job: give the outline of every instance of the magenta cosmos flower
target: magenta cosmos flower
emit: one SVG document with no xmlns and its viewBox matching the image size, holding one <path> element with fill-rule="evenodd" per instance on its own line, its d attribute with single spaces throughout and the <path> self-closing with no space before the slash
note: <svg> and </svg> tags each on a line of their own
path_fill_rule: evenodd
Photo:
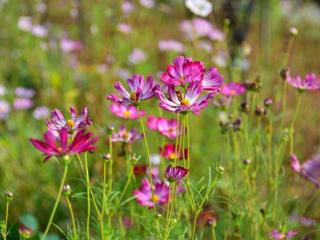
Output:
<svg viewBox="0 0 320 240">
<path fill-rule="evenodd" d="M 146 82 L 143 76 L 139 75 L 136 74 L 131 77 L 127 81 L 129 87 L 129 91 L 125 89 L 123 85 L 119 82 L 115 83 L 114 88 L 119 92 L 120 96 L 120 97 L 114 94 L 107 96 L 107 99 L 113 102 L 118 103 L 129 106 L 132 105 L 138 105 L 141 101 L 149 99 L 155 96 L 155 92 L 159 87 L 151 76 L 148 76 Z"/>
<path fill-rule="evenodd" d="M 191 112 L 199 116 L 201 110 L 208 106 L 208 101 L 216 94 L 213 92 L 208 93 L 201 97 L 203 90 L 201 83 L 191 83 L 188 87 L 185 94 L 179 90 L 176 91 L 175 87 L 171 86 L 168 87 L 168 97 L 166 97 L 162 91 L 156 89 L 156 92 L 160 101 L 160 107 L 167 111 L 171 112 L 180 113 L 186 113 Z"/>
<path fill-rule="evenodd" d="M 119 128 L 119 132 L 116 132 L 112 134 L 111 139 L 112 142 L 123 142 L 129 144 L 130 144 L 137 140 L 141 139 L 143 136 L 143 135 L 138 133 L 135 129 L 131 129 L 129 132 L 124 125 Z"/>
<path fill-rule="evenodd" d="M 177 149 L 175 144 L 166 144 L 165 146 L 160 148 L 160 152 L 161 156 L 169 160 L 173 160 L 177 159 L 179 160 L 186 159 L 188 156 L 188 150 L 186 147 L 183 151 L 178 145 Z"/>
<path fill-rule="evenodd" d="M 84 107 L 79 115 L 78 114 L 75 108 L 71 107 L 70 106 L 71 118 L 67 121 L 60 110 L 56 109 L 51 112 L 51 119 L 47 120 L 46 123 L 49 129 L 56 131 L 58 131 L 64 128 L 66 128 L 70 133 L 70 131 L 74 131 L 78 129 L 83 128 L 87 126 L 92 124 L 92 121 L 89 119 L 88 114 L 88 108 Z"/>
<path fill-rule="evenodd" d="M 320 155 L 317 155 L 310 160 L 308 160 L 301 165 L 296 155 L 291 155 L 291 166 L 293 169 L 293 170 L 297 172 L 306 179 L 316 185 L 317 188 L 320 188 Z"/>
<path fill-rule="evenodd" d="M 166 168 L 165 175 L 169 182 L 176 181 L 181 179 L 186 176 L 189 171 L 189 170 L 183 167 L 179 166 L 172 166 L 170 165 Z"/>
<path fill-rule="evenodd" d="M 166 183 L 162 182 L 155 183 L 154 190 L 153 192 L 152 189 L 151 185 L 147 179 L 145 179 L 147 178 L 143 179 L 139 188 L 140 189 L 134 190 L 133 195 L 135 196 L 136 200 L 141 206 L 145 206 L 151 208 L 152 208 L 156 205 L 154 204 L 161 205 L 168 203 L 169 199 L 169 187 Z"/>
<path fill-rule="evenodd" d="M 307 74 L 304 78 L 300 76 L 290 76 L 290 74 L 288 72 L 286 79 L 289 84 L 295 88 L 296 88 L 302 91 L 305 90 L 319 90 L 320 88 L 320 79 L 316 74 L 312 73 Z"/>
<path fill-rule="evenodd" d="M 239 83 L 233 82 L 228 82 L 230 83 L 223 84 L 221 90 L 222 94 L 228 97 L 232 97 L 240 95 L 246 92 L 246 90 L 245 86 Z"/>
<path fill-rule="evenodd" d="M 286 233 L 281 233 L 277 230 L 273 230 L 271 234 L 271 237 L 275 240 L 285 240 L 290 239 L 297 235 L 299 233 L 296 231 L 291 230 Z"/>
<path fill-rule="evenodd" d="M 56 136 L 54 131 L 50 130 L 44 134 L 44 141 L 39 140 L 31 138 L 30 141 L 32 145 L 40 151 L 44 153 L 45 157 L 44 161 L 49 160 L 52 156 L 61 157 L 68 155 L 73 155 L 84 152 L 91 151 L 95 150 L 97 148 L 93 145 L 99 138 L 93 138 L 93 133 L 85 133 L 85 130 L 80 130 L 68 144 L 68 128 L 62 128 L 59 132 L 59 136 Z"/>
<path fill-rule="evenodd" d="M 158 118 L 154 116 L 149 116 L 147 120 L 147 126 L 152 130 L 158 131 L 161 134 L 169 138 L 170 139 L 175 139 L 178 133 L 178 124 L 176 119 L 171 119 L 161 118 L 163 117 Z"/>
<path fill-rule="evenodd" d="M 144 116 L 145 112 L 143 111 L 138 111 L 136 107 L 134 106 L 125 106 L 117 103 L 113 103 L 110 108 L 110 110 L 112 113 L 118 117 L 126 119 L 137 119 L 143 116 Z"/>
</svg>

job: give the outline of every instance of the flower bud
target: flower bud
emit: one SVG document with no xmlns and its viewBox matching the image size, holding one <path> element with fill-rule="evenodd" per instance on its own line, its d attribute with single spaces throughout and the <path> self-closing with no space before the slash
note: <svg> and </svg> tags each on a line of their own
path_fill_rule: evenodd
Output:
<svg viewBox="0 0 320 240">
<path fill-rule="evenodd" d="M 270 98 L 266 98 L 264 101 L 264 106 L 267 108 L 271 107 L 273 103 L 273 100 Z"/>
<path fill-rule="evenodd" d="M 8 191 L 5 191 L 4 195 L 7 201 L 11 201 L 13 198 L 13 193 L 7 190 Z"/>
<path fill-rule="evenodd" d="M 245 112 L 245 113 L 249 112 L 250 108 L 249 104 L 245 101 L 244 101 L 242 102 L 241 102 L 240 106 L 240 110 L 241 112 Z"/>
<path fill-rule="evenodd" d="M 64 157 L 63 155 L 62 162 L 64 166 L 65 164 L 65 166 L 70 164 L 71 160 L 71 159 L 69 155 L 65 155 Z"/>
<path fill-rule="evenodd" d="M 218 172 L 221 176 L 223 174 L 225 170 L 223 166 L 219 166 L 218 168 Z"/>
<path fill-rule="evenodd" d="M 103 160 L 108 161 L 112 158 L 111 157 L 110 153 L 106 153 L 108 154 L 102 154 L 102 156 Z"/>
<path fill-rule="evenodd" d="M 232 127 L 234 131 L 236 131 L 240 130 L 241 126 L 241 121 L 242 123 L 241 118 L 237 118 L 232 124 Z"/>
<path fill-rule="evenodd" d="M 23 239 L 29 239 L 31 238 L 33 234 L 32 230 L 23 225 L 21 225 L 18 230 L 20 235 L 22 238 Z"/>
<path fill-rule="evenodd" d="M 289 31 L 292 36 L 297 36 L 298 34 L 298 29 L 294 27 L 290 27 Z"/>
<path fill-rule="evenodd" d="M 261 106 L 257 105 L 255 109 L 255 115 L 258 116 L 265 115 L 266 113 L 266 109 Z"/>
<path fill-rule="evenodd" d="M 68 197 L 69 196 L 70 196 L 72 191 L 70 185 L 66 184 L 65 186 L 64 184 L 63 191 L 64 196 Z"/>
<path fill-rule="evenodd" d="M 243 162 L 245 165 L 249 165 L 251 163 L 251 159 L 247 158 L 248 159 L 244 159 Z"/>
<path fill-rule="evenodd" d="M 289 72 L 288 68 L 284 68 L 280 70 L 280 75 L 283 80 L 286 80 L 289 73 Z"/>
</svg>

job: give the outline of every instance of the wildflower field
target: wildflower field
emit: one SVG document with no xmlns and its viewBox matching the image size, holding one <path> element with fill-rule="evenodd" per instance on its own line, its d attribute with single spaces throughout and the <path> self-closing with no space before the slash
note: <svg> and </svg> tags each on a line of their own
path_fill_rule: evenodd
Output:
<svg viewBox="0 0 320 240">
<path fill-rule="evenodd" d="M 320 134 L 319 130 L 320 118 L 320 1 L 304 0 L 62 0 L 0 0 L 0 239 L 9 240 L 29 239 L 40 240 L 117 240 L 126 239 L 179 240 L 189 239 L 236 240 L 291 239 L 320 240 Z"/>
</svg>

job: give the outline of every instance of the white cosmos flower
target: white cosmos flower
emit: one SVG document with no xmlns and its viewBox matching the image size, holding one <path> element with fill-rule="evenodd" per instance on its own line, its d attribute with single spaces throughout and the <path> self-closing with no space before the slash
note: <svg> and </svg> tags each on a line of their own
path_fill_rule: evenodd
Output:
<svg viewBox="0 0 320 240">
<path fill-rule="evenodd" d="M 212 11 L 212 7 L 213 9 L 211 2 L 210 2 L 207 0 L 186 0 L 185 2 L 186 6 L 190 11 L 196 15 L 203 17 L 207 17 Z"/>
</svg>

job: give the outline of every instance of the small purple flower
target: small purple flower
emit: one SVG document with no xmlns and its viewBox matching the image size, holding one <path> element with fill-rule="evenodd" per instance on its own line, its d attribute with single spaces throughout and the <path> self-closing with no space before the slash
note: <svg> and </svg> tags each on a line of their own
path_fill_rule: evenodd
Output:
<svg viewBox="0 0 320 240">
<path fill-rule="evenodd" d="M 68 144 L 68 128 L 62 128 L 59 132 L 59 136 L 57 137 L 54 132 L 50 130 L 44 134 L 44 141 L 39 140 L 31 138 L 30 141 L 32 145 L 40 151 L 44 153 L 45 157 L 45 162 L 54 156 L 61 157 L 68 155 L 73 155 L 84 152 L 91 151 L 95 150 L 96 147 L 92 145 L 99 139 L 97 138 L 93 138 L 93 133 L 85 133 L 85 130 L 80 130 L 75 136 L 72 140 L 70 144 Z"/>
<path fill-rule="evenodd" d="M 292 76 L 288 73 L 286 77 L 287 82 L 292 86 L 302 91 L 305 90 L 319 90 L 320 88 L 320 79 L 316 74 L 312 73 L 307 74 L 304 78 L 300 76 Z"/>
<path fill-rule="evenodd" d="M 168 203 L 169 199 L 169 192 L 170 194 L 169 186 L 165 183 L 160 181 L 160 182 L 155 183 L 154 190 L 153 192 L 152 189 L 151 185 L 147 179 L 143 179 L 139 188 L 139 189 L 134 190 L 133 195 L 135 196 L 136 200 L 141 206 L 145 206 L 151 208 L 152 208 L 156 205 L 154 204 L 161 205 Z"/>
<path fill-rule="evenodd" d="M 179 166 L 172 166 L 170 165 L 166 168 L 165 175 L 169 182 L 171 182 L 175 181 L 180 180 L 188 174 L 189 170 L 183 167 Z"/>
<path fill-rule="evenodd" d="M 19 29 L 23 31 L 30 32 L 32 28 L 32 17 L 28 16 L 21 16 L 18 21 L 18 25 L 17 23 Z"/>
<path fill-rule="evenodd" d="M 139 140 L 143 138 L 143 135 L 138 133 L 135 129 L 131 129 L 130 131 L 127 130 L 125 126 L 120 126 L 119 131 L 112 134 L 111 139 L 112 142 L 123 142 L 128 144 L 132 144 L 134 141 Z"/>
<path fill-rule="evenodd" d="M 62 51 L 68 53 L 72 52 L 76 52 L 82 49 L 83 47 L 82 43 L 79 41 L 72 40 L 68 38 L 65 37 L 61 39 L 60 43 L 60 47 Z"/>
<path fill-rule="evenodd" d="M 118 82 L 114 84 L 114 88 L 120 93 L 121 97 L 116 96 L 118 95 L 112 94 L 108 96 L 107 95 L 107 100 L 129 106 L 132 105 L 138 105 L 141 101 L 149 99 L 155 96 L 155 92 L 159 87 L 151 76 L 148 76 L 146 81 L 145 83 L 145 78 L 141 75 L 136 74 L 131 77 L 127 81 L 129 87 L 129 91 L 125 89 L 122 83 Z"/>
<path fill-rule="evenodd" d="M 277 230 L 274 229 L 271 234 L 271 237 L 275 240 L 286 240 L 292 238 L 298 234 L 298 232 L 296 231 L 291 230 L 286 233 L 281 233 Z"/>
<path fill-rule="evenodd" d="M 33 25 L 31 29 L 31 33 L 35 36 L 41 38 L 42 38 L 46 37 L 48 33 L 48 29 L 44 26 L 40 25 Z"/>
<path fill-rule="evenodd" d="M 0 100 L 0 120 L 4 120 L 7 119 L 8 116 L 10 111 L 10 107 L 9 103 L 3 100 Z"/>
<path fill-rule="evenodd" d="M 173 86 L 168 86 L 168 97 L 166 97 L 162 91 L 158 90 L 156 92 L 158 97 L 160 101 L 160 107 L 167 111 L 172 112 L 178 113 L 179 112 L 184 113 L 191 112 L 196 115 L 200 115 L 200 110 L 204 109 L 208 105 L 208 101 L 216 94 L 211 92 L 201 97 L 200 96 L 203 90 L 201 84 L 195 83 L 191 83 L 188 87 L 185 94 L 180 91 L 176 91 Z"/>
<path fill-rule="evenodd" d="M 292 169 L 298 173 L 306 179 L 314 184 L 318 188 L 320 188 L 320 155 L 316 155 L 310 160 L 308 160 L 301 165 L 296 155 L 291 155 L 291 165 Z"/>
<path fill-rule="evenodd" d="M 230 83 L 223 84 L 221 90 L 222 94 L 228 97 L 232 97 L 240 95 L 246 92 L 246 89 L 244 85 L 234 82 L 228 82 Z"/>
<path fill-rule="evenodd" d="M 4 96 L 6 94 L 7 90 L 5 86 L 1 85 L 0 86 L 0 96 Z"/>
<path fill-rule="evenodd" d="M 28 98 L 33 98 L 35 94 L 35 90 L 22 87 L 18 87 L 15 89 L 15 93 L 17 97 Z"/>
<path fill-rule="evenodd" d="M 130 25 L 125 23 L 119 23 L 117 27 L 117 30 L 122 33 L 126 34 L 130 34 L 132 31 L 132 29 Z M 137 55 L 133 56 L 130 57 L 132 58 L 136 58 L 133 61 L 138 59 Z M 133 63 L 132 60 L 132 59 L 129 61 Z M 135 54 L 137 54 L 136 52 Z"/>
<path fill-rule="evenodd" d="M 128 57 L 128 59 L 129 63 L 134 64 L 138 64 L 145 61 L 146 59 L 146 55 L 144 51 L 138 48 L 134 48 Z"/>
<path fill-rule="evenodd" d="M 153 0 L 140 0 L 140 3 L 142 6 L 150 9 L 155 7 L 155 1 Z"/>
<path fill-rule="evenodd" d="M 118 117 L 126 119 L 137 119 L 145 115 L 144 111 L 140 111 L 140 113 L 135 106 L 125 106 L 117 103 L 113 103 L 110 108 L 110 112 L 111 112 Z"/>
<path fill-rule="evenodd" d="M 133 13 L 134 8 L 135 8 L 133 4 L 132 3 L 128 1 L 124 1 L 121 5 L 121 9 L 124 14 L 127 15 L 131 14 L 132 11 Z"/>
<path fill-rule="evenodd" d="M 161 51 L 168 51 L 183 52 L 184 50 L 184 45 L 182 43 L 172 39 L 167 39 L 169 40 L 163 40 L 159 41 L 159 42 L 158 46 Z"/>
<path fill-rule="evenodd" d="M 13 103 L 13 108 L 16 110 L 23 110 L 32 108 L 33 104 L 33 101 L 31 99 L 27 98 L 16 98 Z"/>
<path fill-rule="evenodd" d="M 41 107 L 37 107 L 33 112 L 33 117 L 38 120 L 45 119 L 49 117 L 50 113 L 50 112 L 48 108 L 44 106 L 39 106 Z"/>
<path fill-rule="evenodd" d="M 74 131 L 78 129 L 83 128 L 87 126 L 92 124 L 92 122 L 88 116 L 88 108 L 84 107 L 79 115 L 78 114 L 75 108 L 71 107 L 70 106 L 71 118 L 72 119 L 66 120 L 65 118 L 59 109 L 56 109 L 51 112 L 51 119 L 47 120 L 46 123 L 49 129 L 56 131 L 58 131 L 62 129 L 62 128 L 66 128 L 69 131 Z"/>
</svg>

